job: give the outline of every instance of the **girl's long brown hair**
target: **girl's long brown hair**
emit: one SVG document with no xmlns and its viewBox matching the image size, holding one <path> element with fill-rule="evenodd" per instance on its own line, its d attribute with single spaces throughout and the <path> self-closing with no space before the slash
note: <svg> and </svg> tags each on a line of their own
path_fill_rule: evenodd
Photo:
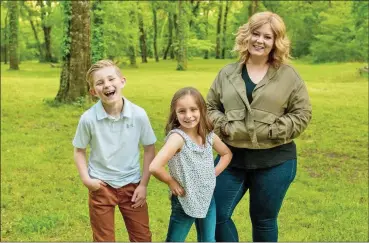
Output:
<svg viewBox="0 0 369 243">
<path fill-rule="evenodd" d="M 191 95 L 195 100 L 196 104 L 199 108 L 200 114 L 200 121 L 198 125 L 198 133 L 202 138 L 203 144 L 206 144 L 206 136 L 213 130 L 213 126 L 210 120 L 207 115 L 207 110 L 205 101 L 203 97 L 200 92 L 196 89 L 192 87 L 186 87 L 177 91 L 174 95 L 171 101 L 169 115 L 165 130 L 166 135 L 175 128 L 179 128 L 180 124 L 177 118 L 176 113 L 176 105 L 178 100 L 183 97 L 187 95 Z"/>
</svg>

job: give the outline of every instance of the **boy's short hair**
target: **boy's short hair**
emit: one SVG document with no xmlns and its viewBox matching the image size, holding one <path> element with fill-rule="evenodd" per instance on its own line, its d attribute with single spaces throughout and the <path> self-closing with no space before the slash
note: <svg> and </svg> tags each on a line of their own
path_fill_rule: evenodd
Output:
<svg viewBox="0 0 369 243">
<path fill-rule="evenodd" d="M 86 75 L 86 80 L 89 84 L 90 88 L 91 88 L 94 86 L 93 75 L 95 72 L 103 68 L 108 67 L 114 67 L 118 76 L 122 78 L 122 74 L 120 70 L 114 62 L 110 60 L 101 60 L 97 62 L 91 65 L 91 66 L 87 72 Z"/>
</svg>

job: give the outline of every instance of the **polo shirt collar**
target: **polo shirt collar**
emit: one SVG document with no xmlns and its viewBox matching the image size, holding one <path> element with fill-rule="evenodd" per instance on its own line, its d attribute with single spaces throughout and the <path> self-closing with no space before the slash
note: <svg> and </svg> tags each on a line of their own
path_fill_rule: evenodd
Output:
<svg viewBox="0 0 369 243">
<path fill-rule="evenodd" d="M 132 106 L 131 102 L 124 97 L 122 97 L 122 98 L 124 102 L 124 106 L 122 111 L 120 114 L 120 119 L 122 119 L 124 117 L 131 118 L 132 116 Z M 97 119 L 100 120 L 107 118 L 108 118 L 108 115 L 105 110 L 102 104 L 101 100 L 99 100 L 96 104 L 96 111 Z"/>
</svg>

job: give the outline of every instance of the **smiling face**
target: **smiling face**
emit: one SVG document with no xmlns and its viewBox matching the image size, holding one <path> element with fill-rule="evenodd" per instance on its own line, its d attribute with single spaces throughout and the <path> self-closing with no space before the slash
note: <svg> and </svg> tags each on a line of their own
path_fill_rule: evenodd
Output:
<svg viewBox="0 0 369 243">
<path fill-rule="evenodd" d="M 256 57 L 264 57 L 268 58 L 269 53 L 272 51 L 274 44 L 274 40 L 275 40 L 273 32 L 271 27 L 269 23 L 267 23 L 256 29 L 251 33 L 251 38 L 250 38 L 248 50 L 251 56 Z"/>
<path fill-rule="evenodd" d="M 196 129 L 200 121 L 201 113 L 200 115 L 200 110 L 193 96 L 191 95 L 186 95 L 181 98 L 177 100 L 175 110 L 176 116 L 180 125 L 181 129 Z"/>
<path fill-rule="evenodd" d="M 114 66 L 107 66 L 109 67 L 104 67 L 94 72 L 92 76 L 93 84 L 93 88 L 89 90 L 91 94 L 99 98 L 105 104 L 110 105 L 121 100 L 121 91 L 126 81 L 125 78 L 118 75 L 116 70 Z"/>
</svg>

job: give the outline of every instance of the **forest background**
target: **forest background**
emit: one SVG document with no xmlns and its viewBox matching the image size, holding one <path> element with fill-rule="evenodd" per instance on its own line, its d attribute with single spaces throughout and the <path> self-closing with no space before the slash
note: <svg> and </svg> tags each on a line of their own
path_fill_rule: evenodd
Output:
<svg viewBox="0 0 369 243">
<path fill-rule="evenodd" d="M 368 241 L 368 85 L 367 76 L 368 54 L 368 1 L 362 1 L 108 1 L 61 1 L 39 0 L 35 1 L 1 1 L 1 236 L 1 241 L 91 241 L 86 190 L 81 183 L 73 162 L 71 141 L 80 115 L 95 102 L 89 95 L 84 75 L 91 63 L 103 58 L 114 59 L 128 79 L 124 93 L 130 100 L 146 109 L 158 138 L 157 149 L 162 146 L 164 137 L 163 130 L 171 97 L 176 90 L 184 86 L 195 86 L 205 96 L 212 81 L 221 67 L 238 59 L 232 51 L 236 31 L 254 13 L 268 10 L 278 13 L 285 21 L 291 44 L 292 62 L 307 84 L 313 105 L 313 120 L 304 134 L 297 139 L 299 158 L 298 175 L 289 192 L 280 215 L 280 241 Z M 164 241 L 170 212 L 166 186 L 152 178 L 148 190 L 148 200 L 154 241 Z M 240 229 L 240 240 L 251 241 L 251 235 L 246 196 L 235 212 L 234 218 Z M 117 241 L 128 241 L 118 212 L 116 216 Z M 187 240 L 195 242 L 196 238 L 193 228 Z"/>
</svg>

